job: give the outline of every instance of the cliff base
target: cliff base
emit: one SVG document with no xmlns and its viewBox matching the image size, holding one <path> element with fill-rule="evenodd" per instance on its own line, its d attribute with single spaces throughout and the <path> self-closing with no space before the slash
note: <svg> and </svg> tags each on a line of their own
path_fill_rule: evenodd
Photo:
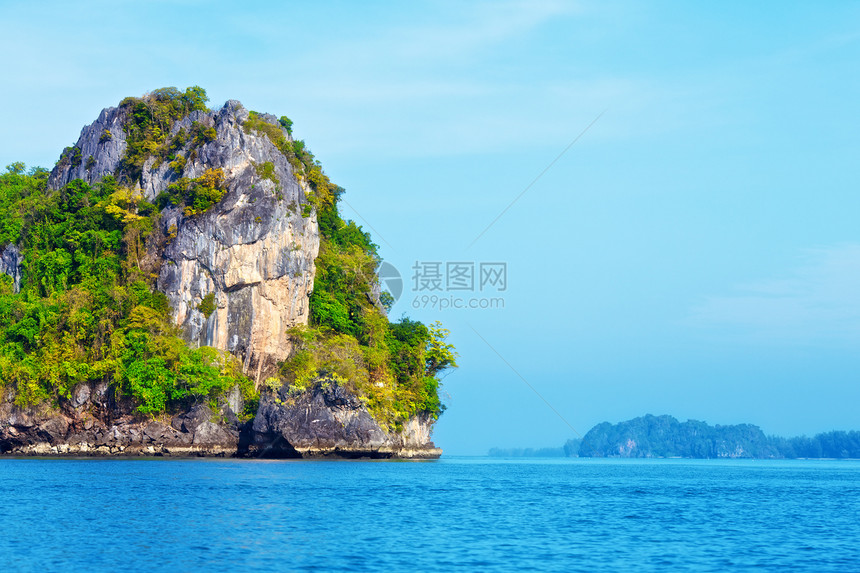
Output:
<svg viewBox="0 0 860 573">
<path fill-rule="evenodd" d="M 389 433 L 382 429 L 357 398 L 339 386 L 319 386 L 297 397 L 284 397 L 274 394 L 263 395 L 255 419 L 243 422 L 237 417 L 242 405 L 237 391 L 215 410 L 206 404 L 198 404 L 170 417 L 150 419 L 135 415 L 131 404 L 116 396 L 107 384 L 80 384 L 70 398 L 55 406 L 44 404 L 32 407 L 20 407 L 14 404 L 11 393 L 7 393 L 0 402 L 0 454 L 23 456 L 93 456 L 100 457 L 133 456 L 287 458 L 396 459 L 438 459 L 443 452 L 429 440 L 430 421 L 413 418 L 400 433 Z"/>
</svg>

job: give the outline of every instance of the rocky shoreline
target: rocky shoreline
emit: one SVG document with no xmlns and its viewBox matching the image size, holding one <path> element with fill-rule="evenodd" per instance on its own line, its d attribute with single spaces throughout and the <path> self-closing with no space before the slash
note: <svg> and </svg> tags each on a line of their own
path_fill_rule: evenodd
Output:
<svg viewBox="0 0 860 573">
<path fill-rule="evenodd" d="M 209 405 L 199 404 L 171 417 L 147 419 L 133 413 L 131 404 L 116 398 L 108 385 L 103 383 L 92 386 L 84 384 L 77 386 L 70 400 L 63 400 L 56 406 L 19 407 L 12 402 L 10 393 L 0 404 L 0 456 L 130 457 L 139 456 L 174 457 L 221 457 L 287 459 L 291 458 L 308 459 L 335 458 L 340 459 L 438 459 L 443 452 L 429 440 L 430 421 L 412 418 L 399 433 L 389 433 L 379 426 L 355 397 L 337 385 L 321 384 L 297 397 L 275 394 L 264 394 L 255 419 L 241 422 L 235 413 L 241 410 L 241 399 L 236 391 L 214 411 Z"/>
</svg>

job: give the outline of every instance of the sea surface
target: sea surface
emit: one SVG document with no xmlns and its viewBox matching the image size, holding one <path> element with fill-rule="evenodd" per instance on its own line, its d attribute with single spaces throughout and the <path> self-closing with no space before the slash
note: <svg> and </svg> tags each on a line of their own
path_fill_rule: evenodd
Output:
<svg viewBox="0 0 860 573">
<path fill-rule="evenodd" d="M 372 571 L 664 571 L 671 570 L 860 571 L 860 461 L 769 461 L 444 458 L 436 462 L 318 461 L 35 459 L 0 459 L 0 571 Z"/>
</svg>

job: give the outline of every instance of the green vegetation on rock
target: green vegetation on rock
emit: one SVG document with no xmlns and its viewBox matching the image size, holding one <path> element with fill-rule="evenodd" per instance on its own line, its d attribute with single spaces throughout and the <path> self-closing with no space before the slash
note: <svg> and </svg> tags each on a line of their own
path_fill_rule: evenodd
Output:
<svg viewBox="0 0 860 573">
<path fill-rule="evenodd" d="M 292 134 L 292 128 L 293 122 L 286 116 L 282 116 L 279 118 L 279 122 L 281 125 L 287 132 L 291 136 Z"/>
<path fill-rule="evenodd" d="M 120 104 L 120 108 L 126 111 L 127 115 L 125 126 L 127 147 L 126 153 L 121 162 L 119 176 L 121 181 L 132 183 L 139 180 L 146 160 L 155 156 L 157 163 L 165 160 L 174 161 L 172 153 L 185 144 L 185 133 L 181 132 L 169 140 L 168 138 L 172 125 L 194 111 L 207 111 L 206 103 L 209 98 L 201 87 L 193 86 L 182 92 L 173 87 L 163 88 L 151 92 L 141 98 L 131 97 L 125 98 Z M 214 129 L 202 126 L 193 135 L 195 143 L 201 144 L 214 139 Z"/>
<path fill-rule="evenodd" d="M 58 162 L 58 166 L 65 166 L 78 167 L 82 162 L 82 152 L 80 148 L 71 146 L 64 149 Z"/>
<path fill-rule="evenodd" d="M 197 307 L 197 308 L 207 319 L 213 314 L 216 309 L 215 301 L 215 297 L 214 293 L 210 293 L 205 296 Z"/>
<path fill-rule="evenodd" d="M 25 175 L 22 163 L 10 165 L 0 179 L 0 245 L 18 244 L 23 257 L 20 291 L 15 293 L 11 277 L 0 275 L 0 384 L 14 391 L 16 404 L 25 405 L 69 399 L 73 388 L 81 382 L 110 382 L 117 398 L 131 398 L 140 414 L 154 415 L 202 400 L 212 401 L 237 384 L 253 404 L 253 384 L 241 374 L 234 358 L 210 348 L 189 349 L 171 322 L 167 298 L 152 287 L 153 274 L 143 267 L 145 238 L 151 231 L 159 209 L 109 176 L 91 187 L 79 179 L 56 191 L 46 189 L 47 170 L 35 168 Z"/>
<path fill-rule="evenodd" d="M 208 169 L 199 177 L 191 179 L 183 178 L 167 187 L 165 192 L 161 193 L 155 200 L 157 207 L 162 209 L 169 203 L 175 206 L 184 207 L 184 215 L 189 216 L 200 214 L 205 212 L 222 199 L 226 192 L 223 170 L 219 169 Z"/>
<path fill-rule="evenodd" d="M 257 175 L 262 179 L 271 181 L 279 186 L 280 182 L 275 172 L 275 168 L 273 163 L 269 161 L 254 165 Z"/>
<path fill-rule="evenodd" d="M 214 141 L 217 137 L 217 131 L 212 127 L 203 125 L 196 121 L 193 121 L 191 127 L 190 133 L 193 143 L 198 146 Z"/>
</svg>

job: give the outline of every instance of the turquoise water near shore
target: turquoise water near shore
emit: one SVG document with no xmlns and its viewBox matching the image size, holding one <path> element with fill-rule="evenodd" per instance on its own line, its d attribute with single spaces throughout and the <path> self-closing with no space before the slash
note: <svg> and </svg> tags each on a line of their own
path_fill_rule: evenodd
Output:
<svg viewBox="0 0 860 573">
<path fill-rule="evenodd" d="M 444 458 L 436 462 L 186 460 L 0 459 L 0 568 L 4 571 L 46 571 L 345 570 L 446 571 L 454 569 L 492 571 L 696 570 L 859 571 L 860 562 L 860 461 L 769 461 Z"/>
</svg>

